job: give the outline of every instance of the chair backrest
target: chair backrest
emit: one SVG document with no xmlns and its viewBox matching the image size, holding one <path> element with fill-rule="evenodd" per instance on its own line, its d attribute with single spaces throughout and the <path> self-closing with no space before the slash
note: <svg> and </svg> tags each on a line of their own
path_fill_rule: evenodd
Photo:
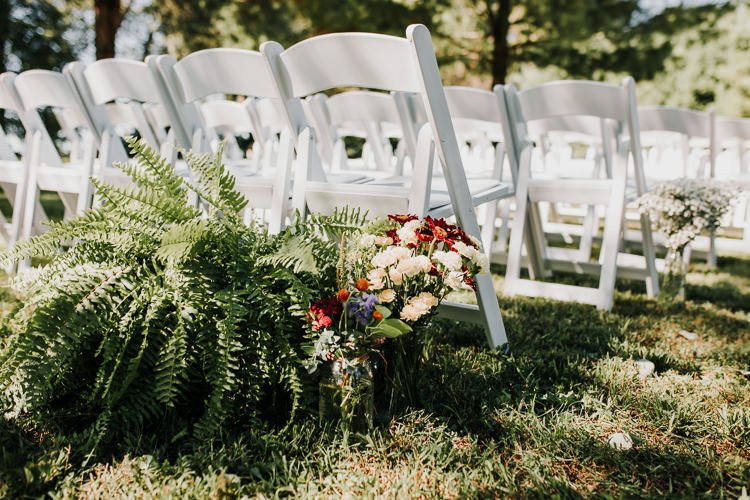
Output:
<svg viewBox="0 0 750 500">
<path fill-rule="evenodd" d="M 748 173 L 750 158 L 750 120 L 749 118 L 739 118 L 717 117 L 715 124 L 715 137 L 717 142 L 721 145 L 732 145 L 736 148 L 737 158 L 739 162 L 739 172 L 744 174 Z"/>
<path fill-rule="evenodd" d="M 638 108 L 638 115 L 641 133 L 647 135 L 652 135 L 656 134 L 657 138 L 653 143 L 658 147 L 669 146 L 669 141 L 665 134 L 672 134 L 680 138 L 678 145 L 682 158 L 683 166 L 681 175 L 685 176 L 694 174 L 690 170 L 689 165 L 691 158 L 691 140 L 696 139 L 700 142 L 700 150 L 709 152 L 707 156 L 701 152 L 702 159 L 698 159 L 699 164 L 695 172 L 698 176 L 703 169 L 702 165 L 706 160 L 709 166 L 710 176 L 714 176 L 716 149 L 714 130 L 715 116 L 713 110 L 703 112 L 681 108 L 662 106 L 644 106 Z"/>
<path fill-rule="evenodd" d="M 13 112 L 17 114 L 23 123 L 24 118 L 24 114 L 21 109 L 20 97 L 18 96 L 13 83 L 15 76 L 13 73 L 4 73 L 0 78 L 0 110 L 5 110 Z M 0 125 L 0 160 L 17 160 L 16 154 L 13 150 L 2 127 Z"/>
<path fill-rule="evenodd" d="M 500 102 L 503 98 L 502 94 L 484 90 L 458 86 L 445 87 L 446 97 L 453 124 L 460 144 L 465 153 L 465 168 L 474 163 L 484 170 L 488 167 L 493 170 L 493 177 L 500 178 L 505 154 L 504 135 L 500 106 Z M 515 180 L 515 174 L 511 170 L 511 175 Z"/>
<path fill-rule="evenodd" d="M 200 104 L 199 108 L 205 127 L 215 133 L 217 137 L 223 137 L 226 142 L 224 153 L 224 158 L 231 160 L 242 160 L 244 156 L 236 140 L 236 136 L 248 134 L 254 138 L 256 144 L 259 136 L 249 110 L 250 100 L 239 102 L 220 99 L 215 100 L 208 100 Z M 211 145 L 211 149 L 216 149 L 219 144 Z"/>
<path fill-rule="evenodd" d="M 690 137 L 709 138 L 711 134 L 711 117 L 709 113 L 680 108 L 661 106 L 642 106 L 638 108 L 638 114 L 641 132 L 649 132 L 653 131 L 662 132 L 670 132 L 682 134 Z"/>
<path fill-rule="evenodd" d="M 503 137 L 498 97 L 495 93 L 485 90 L 459 86 L 449 86 L 444 88 L 448 106 L 454 126 L 457 132 L 464 130 L 470 131 L 478 129 L 484 131 L 500 141 Z"/>
<path fill-rule="evenodd" d="M 49 133 L 38 114 L 39 109 L 47 107 L 57 109 L 60 116 L 86 116 L 87 113 L 78 97 L 75 89 L 69 79 L 61 73 L 48 70 L 28 70 L 16 76 L 13 83 L 18 95 L 22 110 L 26 116 L 25 126 L 27 135 L 38 133 L 41 137 L 41 153 L 40 161 L 49 165 L 61 165 L 62 161 L 59 153 Z M 86 137 L 81 140 L 94 141 L 93 133 Z"/>
<path fill-rule="evenodd" d="M 152 72 L 144 62 L 124 59 L 102 59 L 86 67 L 78 63 L 72 63 L 66 66 L 65 71 L 69 72 L 86 107 L 91 109 L 91 117 L 105 146 L 116 147 L 117 138 L 135 129 L 141 138 L 158 150 L 164 148 L 165 134 L 157 134 L 150 122 L 145 110 L 145 106 L 164 107 L 164 100 Z M 120 158 L 110 158 L 110 160 L 125 161 Z M 117 154 L 124 152 L 118 149 Z"/>
<path fill-rule="evenodd" d="M 469 234 L 479 237 L 479 229 L 470 202 L 471 198 L 445 96 L 429 31 L 422 25 L 412 25 L 407 28 L 406 38 L 366 33 L 343 33 L 324 35 L 307 39 L 285 50 L 276 42 L 265 42 L 260 51 L 267 57 L 274 74 L 280 96 L 287 112 L 292 130 L 296 134 L 310 128 L 298 99 L 333 88 L 355 87 L 392 92 L 410 92 L 420 95 L 429 121 L 433 143 L 448 185 L 450 197 L 458 220 Z M 428 180 L 432 162 L 424 166 L 415 165 L 415 179 L 420 178 L 422 183 Z M 426 212 L 426 207 L 419 211 Z"/>
<path fill-rule="evenodd" d="M 225 94 L 264 98 L 276 97 L 275 83 L 264 57 L 259 52 L 247 50 L 226 48 L 218 48 L 197 51 L 178 61 L 170 56 L 159 56 L 156 60 L 156 67 L 175 105 L 169 109 L 171 116 L 182 124 L 181 130 L 176 130 L 178 142 L 183 147 L 207 150 L 210 137 L 202 121 L 197 107 L 206 97 L 216 94 Z"/>
<path fill-rule="evenodd" d="M 511 84 L 505 87 L 507 119 L 510 123 L 514 145 L 512 150 L 517 164 L 521 147 L 532 142 L 532 131 L 546 131 L 566 129 L 579 133 L 585 133 L 601 139 L 604 159 L 610 174 L 614 155 L 618 153 L 627 155 L 628 146 L 632 154 L 635 178 L 639 193 L 645 192 L 646 184 L 640 148 L 640 132 L 633 78 L 626 77 L 621 86 L 597 82 L 572 80 L 547 83 L 519 92 Z"/>
</svg>

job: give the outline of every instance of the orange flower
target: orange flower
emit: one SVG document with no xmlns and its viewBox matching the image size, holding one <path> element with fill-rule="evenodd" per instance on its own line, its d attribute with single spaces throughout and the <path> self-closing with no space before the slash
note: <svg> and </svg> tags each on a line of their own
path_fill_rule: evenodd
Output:
<svg viewBox="0 0 750 500">
<path fill-rule="evenodd" d="M 368 280 L 364 278 L 363 278 L 356 281 L 355 285 L 358 290 L 363 292 L 367 290 L 370 286 Z"/>
<path fill-rule="evenodd" d="M 340 289 L 337 294 L 337 297 L 340 302 L 345 302 L 349 299 L 349 294 L 348 290 L 344 289 Z"/>
<path fill-rule="evenodd" d="M 373 314 L 373 318 L 377 320 L 379 320 L 383 318 L 383 317 L 381 313 L 377 311 L 376 310 Z"/>
</svg>

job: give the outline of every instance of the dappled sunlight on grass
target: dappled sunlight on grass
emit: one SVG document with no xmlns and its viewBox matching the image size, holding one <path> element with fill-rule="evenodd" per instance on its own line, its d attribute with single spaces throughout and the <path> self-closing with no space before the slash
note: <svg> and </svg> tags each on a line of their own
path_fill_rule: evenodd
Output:
<svg viewBox="0 0 750 500">
<path fill-rule="evenodd" d="M 213 443 L 165 442 L 156 434 L 144 433 L 104 451 L 86 465 L 81 464 L 86 454 L 74 436 L 55 429 L 38 430 L 32 419 L 5 423 L 0 438 L 0 491 L 36 494 L 54 490 L 61 496 L 92 498 L 107 496 L 252 497 L 293 496 L 303 498 L 497 497 L 660 496 L 737 496 L 750 479 L 750 380 L 744 371 L 750 369 L 750 305 L 739 300 L 750 292 L 750 260 L 721 259 L 718 271 L 695 264 L 688 280 L 688 302 L 666 307 L 646 298 L 637 286 L 619 286 L 612 312 L 601 312 L 590 306 L 537 299 L 499 297 L 511 343 L 506 352 L 487 350 L 481 327 L 437 319 L 425 337 L 425 359 L 415 368 L 417 404 L 393 416 L 392 420 L 367 436 L 342 434 L 342 430 L 321 425 L 307 414 L 285 430 L 269 428 L 259 423 L 237 422 Z M 632 450 L 616 451 L 607 445 L 609 435 L 627 431 L 635 440 Z M 641 378 L 633 361 L 643 358 L 655 363 L 654 374 Z M 710 302 L 706 290 L 723 283 L 737 289 Z M 457 293 L 450 299 L 471 302 L 471 293 Z M 679 335 L 680 329 L 698 334 L 693 341 Z M 502 277 L 494 276 L 496 290 L 502 290 Z M 7 294 L 0 297 L 8 307 L 13 299 Z"/>
</svg>

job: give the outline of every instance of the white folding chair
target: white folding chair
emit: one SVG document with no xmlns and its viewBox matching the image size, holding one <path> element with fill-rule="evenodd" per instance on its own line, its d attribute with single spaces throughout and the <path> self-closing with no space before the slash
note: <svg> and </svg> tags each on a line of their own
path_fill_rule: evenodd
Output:
<svg viewBox="0 0 750 500">
<path fill-rule="evenodd" d="M 651 163 L 645 165 L 645 173 L 649 183 L 683 177 L 714 177 L 717 151 L 717 146 L 714 137 L 714 111 L 702 112 L 680 108 L 661 106 L 646 106 L 638 108 L 638 117 L 640 125 L 642 144 L 651 146 L 655 150 L 650 155 Z M 710 232 L 706 252 L 702 252 L 711 267 L 716 267 L 715 232 Z M 689 255 L 696 256 L 695 245 L 691 244 Z M 669 156 L 670 145 L 673 150 Z"/>
<path fill-rule="evenodd" d="M 95 137 L 93 133 L 85 135 L 82 139 L 85 143 L 85 152 L 80 159 L 66 162 L 62 159 L 44 126 L 40 123 L 26 132 L 32 141 L 29 153 L 29 175 L 21 236 L 25 238 L 31 237 L 37 218 L 41 215 L 38 206 L 40 189 L 58 192 L 68 215 L 76 214 L 90 206 L 92 193 L 89 178 L 93 173 L 96 151 Z M 13 81 L 25 113 L 34 112 L 43 107 L 60 108 L 64 114 L 69 109 L 68 116 L 82 116 L 86 113 L 70 81 L 61 73 L 45 70 L 29 70 L 18 75 Z"/>
<path fill-rule="evenodd" d="M 717 117 L 715 124 L 715 132 L 714 136 L 717 143 L 717 156 L 715 174 L 716 178 L 735 184 L 742 190 L 742 199 L 732 219 L 732 225 L 742 230 L 742 242 L 739 250 L 744 253 L 750 254 L 750 118 L 739 118 Z M 725 245 L 729 247 L 728 242 L 720 239 L 716 244 L 720 246 Z M 736 245 L 727 249 L 737 250 Z"/>
<path fill-rule="evenodd" d="M 515 184 L 515 172 L 504 173 L 505 148 L 500 103 L 503 98 L 502 94 L 468 87 L 450 86 L 444 88 L 448 107 L 461 152 L 463 166 L 470 185 L 482 180 L 506 182 Z M 497 254 L 506 252 L 511 195 L 501 200 L 494 200 L 482 206 L 479 217 L 482 222 L 482 243 L 491 258 L 496 261 Z M 502 210 L 499 227 L 496 226 L 499 205 Z M 498 241 L 495 245 L 496 232 Z M 433 188 L 437 187 L 433 180 Z"/>
<path fill-rule="evenodd" d="M 285 50 L 276 42 L 266 42 L 260 47 L 274 73 L 277 93 L 287 110 L 289 130 L 295 136 L 299 162 L 294 181 L 294 204 L 302 212 L 328 213 L 341 206 L 361 207 L 372 216 L 400 213 L 442 216 L 454 215 L 465 231 L 476 238 L 481 236 L 473 207 L 508 195 L 512 190 L 512 184 L 495 183 L 492 188 L 473 193 L 469 190 L 439 73 L 429 31 L 423 25 L 412 25 L 407 29 L 406 39 L 386 35 L 363 33 L 338 33 L 310 38 Z M 342 184 L 329 182 L 314 144 L 313 131 L 308 122 L 299 99 L 330 89 L 356 87 L 386 91 L 413 92 L 421 96 L 430 122 L 419 133 L 417 152 L 410 185 Z M 441 313 L 449 318 L 477 322 L 485 326 L 489 343 L 494 347 L 506 343 L 505 330 L 490 275 L 485 273 L 477 276 L 477 307 L 445 302 L 441 306 Z M 448 191 L 443 195 L 430 192 L 433 158 L 442 167 Z"/>
<path fill-rule="evenodd" d="M 208 97 L 218 94 L 226 94 L 244 96 L 248 98 L 275 98 L 277 94 L 272 74 L 264 57 L 258 52 L 246 50 L 218 48 L 202 50 L 191 54 L 179 61 L 170 56 L 160 56 L 146 60 L 170 95 L 171 105 L 167 107 L 173 121 L 180 124 L 175 126 L 177 142 L 184 148 L 199 152 L 210 152 L 214 132 L 205 126 L 199 112 L 199 107 Z M 246 196 L 250 208 L 270 209 L 269 231 L 275 233 L 282 229 L 287 215 L 291 178 L 291 166 L 294 159 L 294 146 L 289 130 L 285 128 L 281 134 L 274 175 L 248 175 L 237 178 L 236 188 Z"/>
<path fill-rule="evenodd" d="M 135 132 L 154 149 L 167 154 L 174 162 L 176 158 L 171 139 L 165 132 L 163 126 L 158 131 L 151 124 L 157 117 L 163 117 L 166 104 L 151 71 L 144 62 L 124 59 L 103 59 L 86 66 L 79 62 L 68 63 L 63 71 L 74 83 L 79 96 L 89 114 L 91 126 L 95 129 L 99 143 L 100 169 L 110 169 L 113 161 L 128 162 L 128 156 L 123 145 L 123 137 Z"/>
<path fill-rule="evenodd" d="M 508 151 L 518 165 L 517 206 L 511 232 L 504 293 L 511 295 L 530 295 L 591 304 L 608 311 L 613 303 L 615 276 L 644 280 L 650 297 L 658 293 L 658 283 L 650 225 L 647 215 L 641 217 L 643 257 L 622 254 L 618 252 L 626 201 L 646 191 L 640 155 L 631 154 L 631 143 L 634 150 L 640 151 L 634 84 L 632 78 L 626 78 L 622 87 L 595 82 L 565 81 L 536 86 L 519 94 L 512 85 L 505 86 L 506 118 L 512 129 L 513 147 Z M 608 175 L 600 177 L 538 179 L 531 176 L 531 156 L 533 145 L 526 125 L 535 121 L 571 116 L 596 117 L 600 122 Z M 578 250 L 555 249 L 554 253 L 546 246 L 540 219 L 529 208 L 539 201 L 607 206 L 599 262 L 580 261 Z M 532 238 L 538 239 L 537 245 L 542 263 L 547 270 L 560 270 L 599 275 L 599 286 L 594 288 L 520 278 L 523 241 Z M 635 187 L 628 192 L 628 158 L 633 157 Z"/>
<path fill-rule="evenodd" d="M 15 243 L 19 237 L 23 221 L 24 205 L 30 168 L 29 163 L 33 157 L 32 148 L 34 132 L 38 130 L 40 134 L 46 134 L 39 116 L 35 110 L 25 111 L 14 84 L 15 74 L 9 72 L 0 75 L 0 108 L 17 114 L 26 131 L 22 144 L 22 155 L 19 159 L 3 129 L 0 127 L 0 185 L 5 193 L 12 209 L 12 218 L 9 224 L 5 217 L 0 216 L 1 220 L 0 229 L 9 244 Z"/>
</svg>

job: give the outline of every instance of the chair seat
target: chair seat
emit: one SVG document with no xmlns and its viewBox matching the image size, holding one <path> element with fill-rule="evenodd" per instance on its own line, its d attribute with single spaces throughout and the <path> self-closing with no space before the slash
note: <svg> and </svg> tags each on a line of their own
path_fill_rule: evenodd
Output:
<svg viewBox="0 0 750 500">
<path fill-rule="evenodd" d="M 750 190 L 750 174 L 742 174 L 735 177 L 732 181 L 734 183 L 744 190 Z"/>
<path fill-rule="evenodd" d="M 71 193 L 79 193 L 84 176 L 84 168 L 80 165 L 71 165 L 63 167 L 43 166 L 37 167 L 37 184 L 40 190 L 44 190 Z"/>
<path fill-rule="evenodd" d="M 3 182 L 17 184 L 23 180 L 24 166 L 22 162 L 17 160 L 0 160 L 0 182 Z"/>
</svg>

